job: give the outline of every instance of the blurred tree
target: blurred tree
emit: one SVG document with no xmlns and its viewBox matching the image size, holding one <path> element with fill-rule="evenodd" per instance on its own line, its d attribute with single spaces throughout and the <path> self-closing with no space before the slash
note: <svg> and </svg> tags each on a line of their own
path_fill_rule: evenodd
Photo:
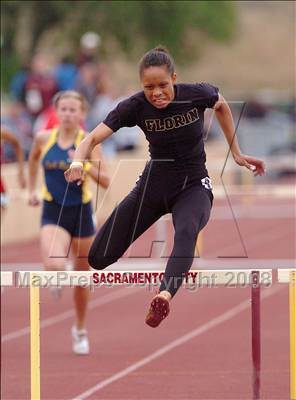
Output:
<svg viewBox="0 0 296 400">
<path fill-rule="evenodd" d="M 102 49 L 108 53 L 108 39 L 115 40 L 125 54 L 139 57 L 142 52 L 160 43 L 166 45 L 173 54 L 176 61 L 181 62 L 188 56 L 192 59 L 197 57 L 205 44 L 203 38 L 207 36 L 215 40 L 227 40 L 231 38 L 235 29 L 236 14 L 234 2 L 230 1 L 69 1 L 9 1 L 5 0 L 1 2 L 2 26 L 1 49 L 9 67 L 2 71 L 2 84 L 6 85 L 9 75 L 13 74 L 15 70 L 13 63 L 19 64 L 30 59 L 43 34 L 54 27 L 58 27 L 61 37 L 66 35 L 73 44 L 73 49 L 78 49 L 80 36 L 86 31 L 94 31 L 99 33 L 103 39 Z"/>
</svg>

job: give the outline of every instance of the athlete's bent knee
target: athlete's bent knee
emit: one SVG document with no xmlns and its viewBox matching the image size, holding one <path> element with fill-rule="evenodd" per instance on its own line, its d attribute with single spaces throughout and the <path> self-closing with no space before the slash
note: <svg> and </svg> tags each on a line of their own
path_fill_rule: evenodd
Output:
<svg viewBox="0 0 296 400">
<path fill-rule="evenodd" d="M 113 257 L 105 256 L 101 254 L 91 251 L 90 250 L 88 257 L 88 262 L 91 267 L 95 269 L 100 270 L 104 269 L 118 260 L 119 257 Z"/>
</svg>

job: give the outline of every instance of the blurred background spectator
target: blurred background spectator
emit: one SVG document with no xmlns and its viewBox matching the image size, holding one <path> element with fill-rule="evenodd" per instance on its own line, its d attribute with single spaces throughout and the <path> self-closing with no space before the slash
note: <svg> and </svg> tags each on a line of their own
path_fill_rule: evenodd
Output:
<svg viewBox="0 0 296 400">
<path fill-rule="evenodd" d="M 24 91 L 25 85 L 30 69 L 30 63 L 28 62 L 24 62 L 20 67 L 19 71 L 13 76 L 10 85 L 10 91 L 12 95 L 13 99 L 13 100 L 18 101 L 25 103 Z"/>
<path fill-rule="evenodd" d="M 86 32 L 81 36 L 80 43 L 80 48 L 77 59 L 77 63 L 78 67 L 80 67 L 86 63 L 98 62 L 98 49 L 101 43 L 101 37 L 95 32 Z"/>
<path fill-rule="evenodd" d="M 58 88 L 60 91 L 69 90 L 73 89 L 75 87 L 78 73 L 78 69 L 76 65 L 72 62 L 70 57 L 65 55 L 57 65 L 54 71 L 54 73 L 56 81 Z"/>
<path fill-rule="evenodd" d="M 97 89 L 99 76 L 98 72 L 98 67 L 97 63 L 93 62 L 85 62 L 79 67 L 79 71 L 77 79 L 75 86 L 75 89 L 79 92 L 84 95 L 91 108 L 95 101 L 97 94 Z"/>
<path fill-rule="evenodd" d="M 48 107 L 51 105 L 51 100 L 55 93 L 59 90 L 57 82 L 54 75 L 53 66 L 51 65 L 49 57 L 43 53 L 38 53 L 34 55 L 31 64 L 30 69 L 26 77 L 24 85 L 24 95 L 25 105 L 34 122 L 36 117 Z"/>
</svg>

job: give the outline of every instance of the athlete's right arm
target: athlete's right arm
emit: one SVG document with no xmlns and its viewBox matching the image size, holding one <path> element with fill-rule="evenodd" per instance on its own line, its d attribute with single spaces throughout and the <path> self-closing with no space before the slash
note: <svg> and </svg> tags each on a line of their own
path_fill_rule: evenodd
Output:
<svg viewBox="0 0 296 400">
<path fill-rule="evenodd" d="M 71 164 L 69 169 L 65 173 L 65 178 L 68 182 L 72 182 L 77 181 L 78 184 L 80 184 L 83 177 L 83 162 L 89 158 L 91 153 L 95 146 L 99 144 L 111 135 L 113 132 L 108 126 L 103 123 L 101 123 L 83 139 L 80 144 L 77 148 L 74 155 L 73 160 Z"/>
<path fill-rule="evenodd" d="M 36 134 L 34 139 L 30 153 L 28 162 L 29 178 L 28 186 L 29 192 L 29 197 L 28 202 L 30 206 L 36 206 L 40 204 L 40 201 L 37 194 L 36 189 L 37 180 L 39 165 L 43 147 L 48 137 L 47 131 L 41 131 Z"/>
</svg>

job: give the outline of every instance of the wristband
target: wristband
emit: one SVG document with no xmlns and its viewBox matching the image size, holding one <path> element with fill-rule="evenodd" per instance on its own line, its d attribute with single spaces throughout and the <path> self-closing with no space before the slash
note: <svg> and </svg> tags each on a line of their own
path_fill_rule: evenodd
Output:
<svg viewBox="0 0 296 400">
<path fill-rule="evenodd" d="M 74 167 L 81 167 L 83 170 L 83 163 L 79 161 L 73 161 L 70 165 L 69 169 L 70 167 L 70 169 Z"/>
</svg>

